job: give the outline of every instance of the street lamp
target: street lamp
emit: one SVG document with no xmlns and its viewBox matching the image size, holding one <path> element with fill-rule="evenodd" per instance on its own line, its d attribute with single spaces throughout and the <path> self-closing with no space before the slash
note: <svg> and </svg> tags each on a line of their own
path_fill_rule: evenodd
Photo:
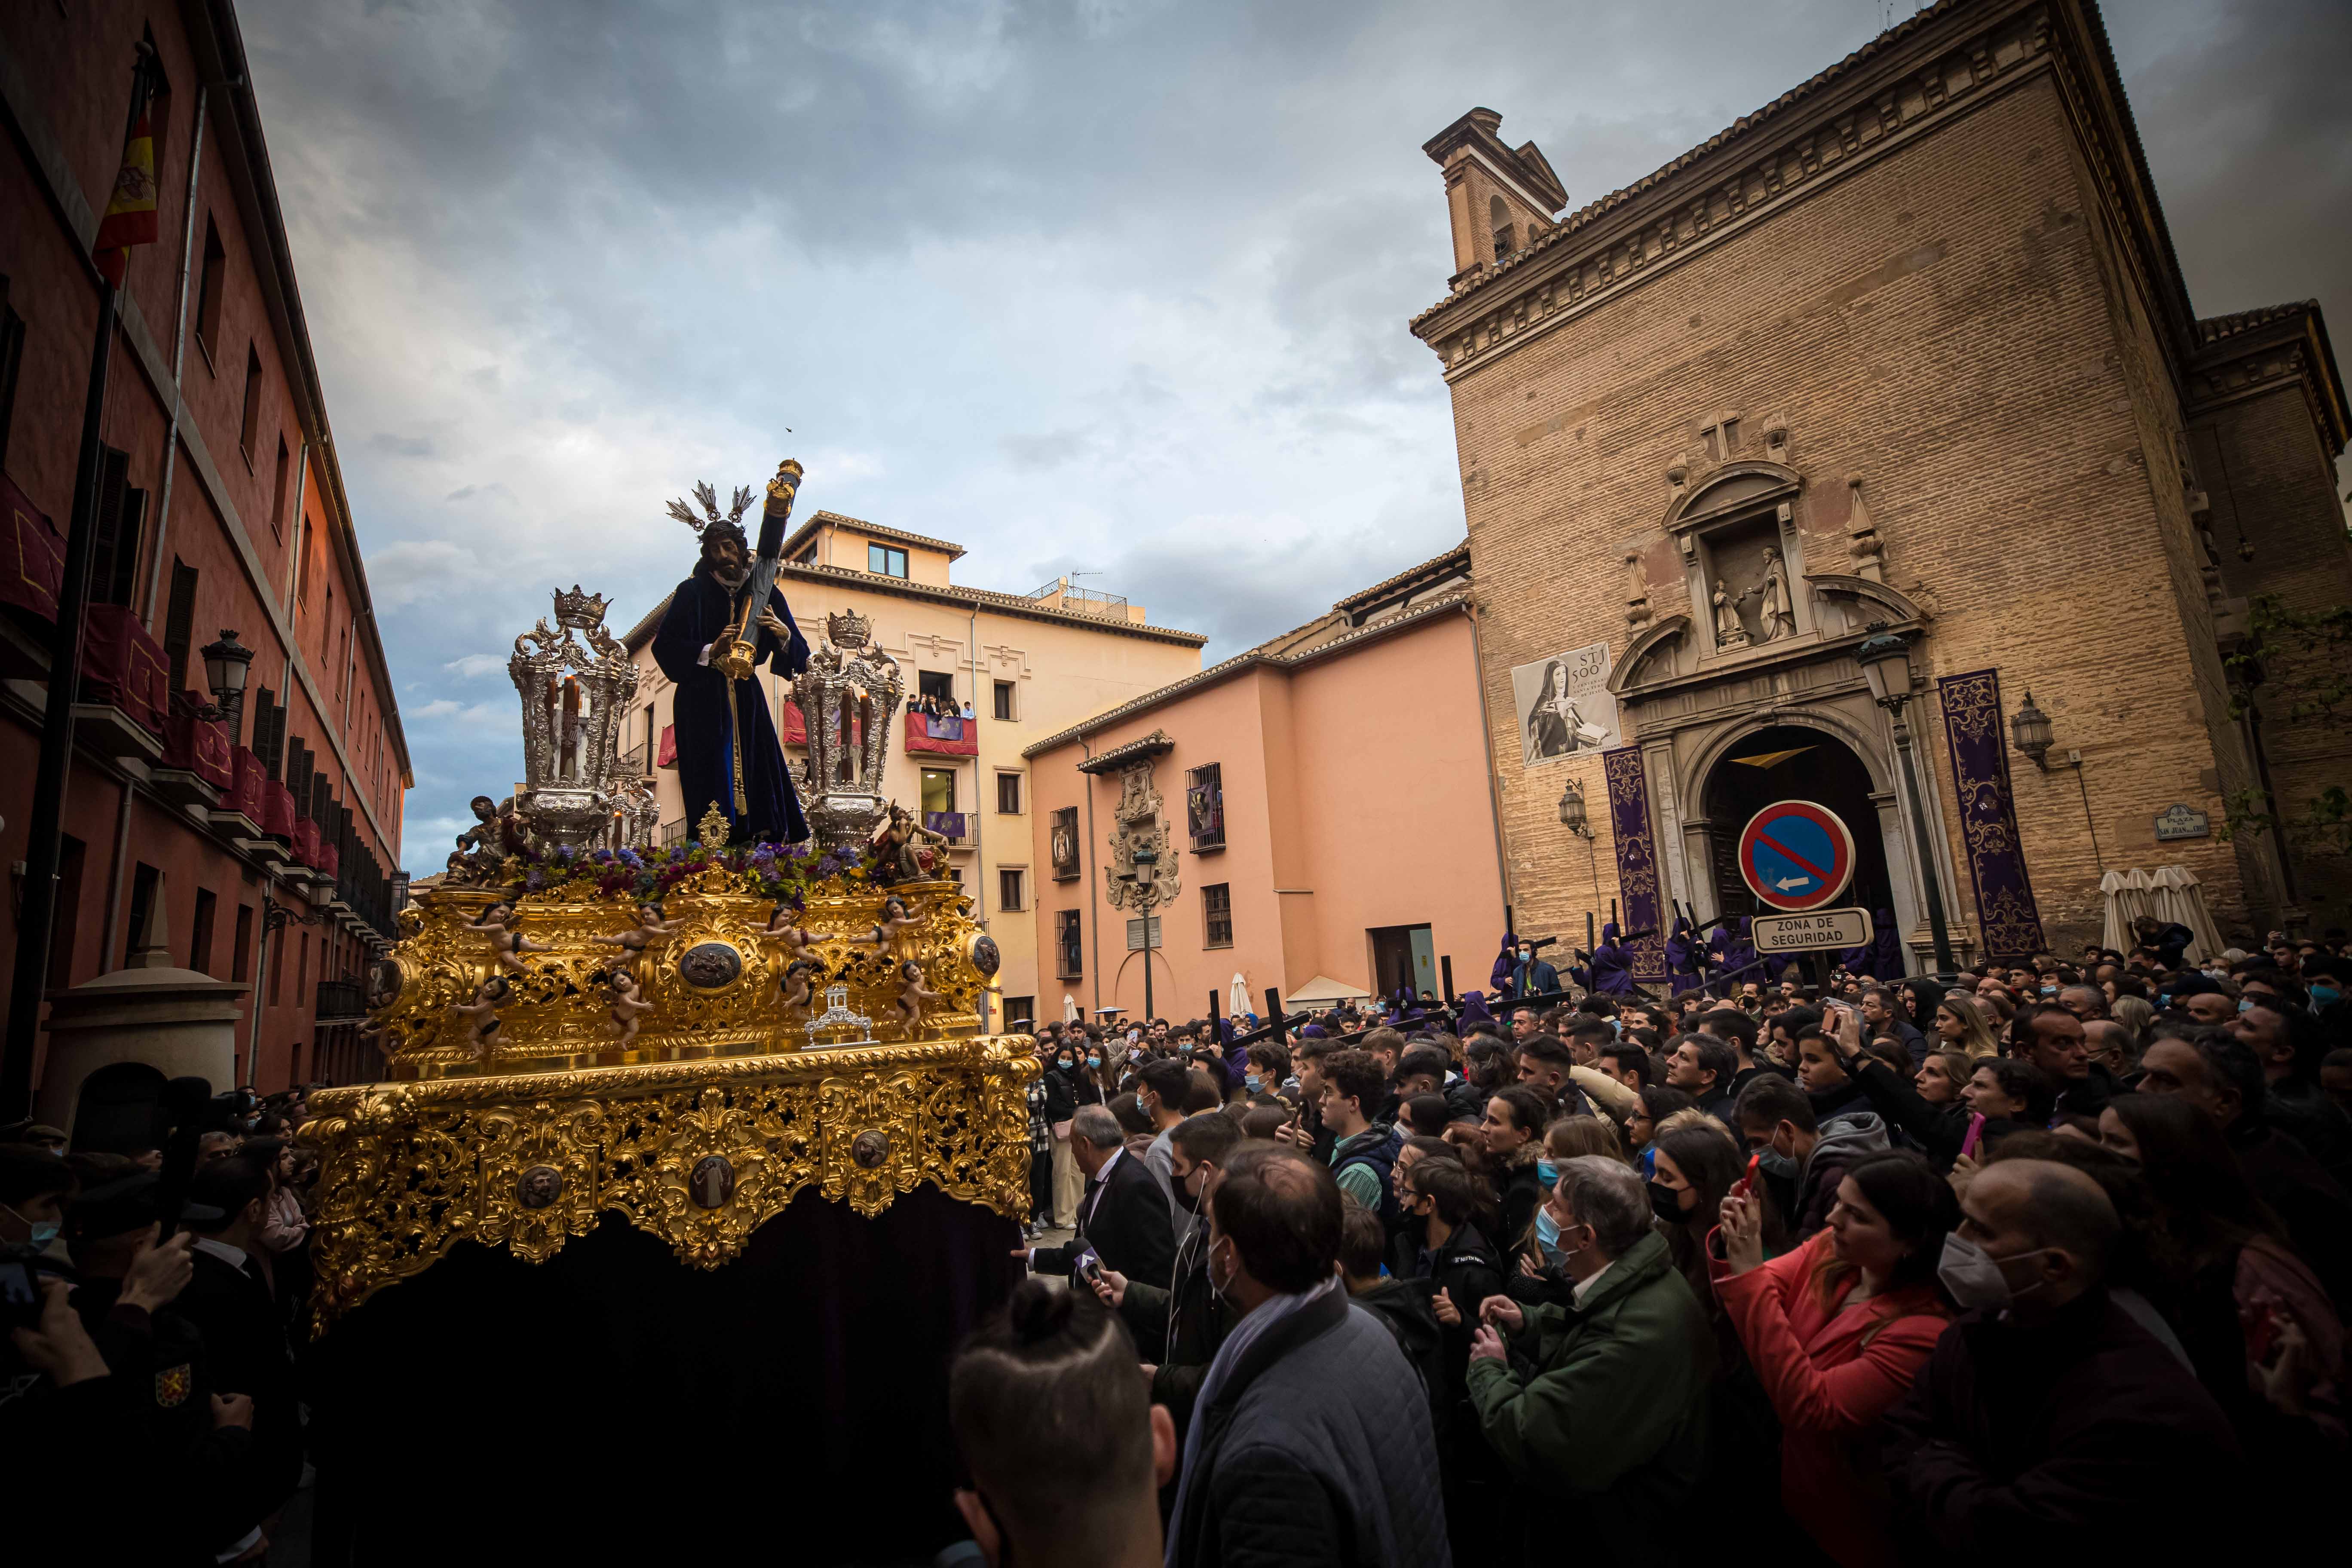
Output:
<svg viewBox="0 0 2352 1568">
<path fill-rule="evenodd" d="M 1870 628 L 1874 633 L 1855 649 L 1853 656 L 1862 670 L 1874 701 L 1889 713 L 1908 806 L 1908 814 L 1923 871 L 1931 936 L 1938 978 L 1948 978 L 1956 972 L 1941 893 L 1935 847 L 1929 837 L 1914 764 L 1910 733 L 1903 713 L 1913 694 L 1908 637 L 1887 630 L 1880 622 Z"/>
<path fill-rule="evenodd" d="M 1153 952 L 1153 911 L 1159 900 L 1156 880 L 1157 848 L 1148 843 L 1133 848 L 1130 855 L 1134 882 L 1133 898 L 1143 921 L 1145 971 L 1144 1016 L 1147 1030 L 1154 1016 L 1152 963 Z"/>
<path fill-rule="evenodd" d="M 2029 687 L 2022 705 L 2011 721 L 2012 742 L 2016 749 L 2029 757 L 2038 770 L 2047 772 L 2046 755 L 2053 744 L 2053 730 L 2047 715 L 2036 706 Z"/>
<path fill-rule="evenodd" d="M 214 710 L 204 715 L 208 721 L 227 720 L 234 723 L 239 711 L 255 651 L 241 645 L 234 629 L 223 629 L 217 641 L 205 646 L 202 651 L 208 686 L 215 698 Z"/>
<path fill-rule="evenodd" d="M 1570 778 L 1567 782 L 1558 807 L 1559 820 L 1570 834 L 1587 843 L 1588 867 L 1594 896 L 1593 911 L 1596 919 L 1600 909 L 1601 896 L 1598 880 L 1596 836 L 1589 824 L 1588 814 L 1581 785 L 1578 780 Z"/>
</svg>

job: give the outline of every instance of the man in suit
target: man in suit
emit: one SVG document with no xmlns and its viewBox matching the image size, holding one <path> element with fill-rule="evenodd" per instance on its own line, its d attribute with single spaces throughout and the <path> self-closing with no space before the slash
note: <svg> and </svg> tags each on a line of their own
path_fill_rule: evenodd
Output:
<svg viewBox="0 0 2352 1568">
<path fill-rule="evenodd" d="M 200 1164 L 188 1182 L 184 1223 L 194 1235 L 194 1276 L 175 1304 L 177 1311 L 202 1333 L 215 1389 L 247 1395 L 251 1404 L 252 1512 L 257 1518 L 276 1512 L 299 1482 L 302 1461 L 302 1436 L 295 1372 L 284 1326 L 257 1243 L 272 1181 L 266 1170 L 240 1157 Z"/>
<path fill-rule="evenodd" d="M 1107 1106 L 1081 1106 L 1075 1116 L 1070 1142 L 1074 1159 L 1088 1179 L 1077 1206 L 1076 1239 L 1063 1247 L 1014 1249 L 1035 1272 L 1070 1276 L 1080 1256 L 1090 1247 L 1105 1267 L 1132 1279 L 1163 1287 L 1172 1279 L 1174 1239 L 1168 1197 L 1143 1161 L 1125 1154 L 1123 1131 Z"/>
</svg>

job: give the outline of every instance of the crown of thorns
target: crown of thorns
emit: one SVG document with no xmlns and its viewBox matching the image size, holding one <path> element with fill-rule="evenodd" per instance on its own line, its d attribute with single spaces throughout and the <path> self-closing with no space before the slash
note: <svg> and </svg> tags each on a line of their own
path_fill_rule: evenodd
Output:
<svg viewBox="0 0 2352 1568">
<path fill-rule="evenodd" d="M 717 491 L 708 481 L 698 481 L 693 488 L 693 496 L 701 505 L 704 515 L 698 516 L 684 499 L 674 499 L 667 505 L 668 514 L 701 536 L 707 530 L 730 531 L 740 535 L 741 531 L 740 520 L 753 500 L 754 492 L 750 486 L 739 486 L 734 491 L 730 509 L 723 516 L 719 508 Z"/>
</svg>

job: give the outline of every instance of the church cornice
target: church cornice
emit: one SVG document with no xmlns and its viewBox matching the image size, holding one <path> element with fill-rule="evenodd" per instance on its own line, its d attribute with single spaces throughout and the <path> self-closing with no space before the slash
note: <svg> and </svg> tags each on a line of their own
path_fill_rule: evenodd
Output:
<svg viewBox="0 0 2352 1568">
<path fill-rule="evenodd" d="M 2114 212 L 2128 267 L 2177 367 L 2194 332 L 2184 287 L 2097 12 L 2075 0 L 1941 0 L 1643 180 L 1580 210 L 1509 259 L 1481 268 L 1410 325 L 1440 356 L 1449 383 L 1474 373 L 1531 339 L 1591 311 L 2046 72 L 2052 74 L 2073 117 L 2105 205 Z"/>
</svg>

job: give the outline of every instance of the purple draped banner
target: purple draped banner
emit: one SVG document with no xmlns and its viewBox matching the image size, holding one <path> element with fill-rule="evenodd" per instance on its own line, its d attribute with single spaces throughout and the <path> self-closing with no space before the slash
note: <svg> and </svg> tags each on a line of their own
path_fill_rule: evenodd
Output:
<svg viewBox="0 0 2352 1568">
<path fill-rule="evenodd" d="M 1986 954 L 1993 958 L 2022 959 L 2045 950 L 2044 937 L 2018 834 L 2007 761 L 2007 738 L 1996 671 L 1990 669 L 1941 678 L 1938 683 L 1953 777 Z"/>
<path fill-rule="evenodd" d="M 1648 812 L 1645 767 L 1638 746 L 1626 746 L 1602 752 L 1620 889 L 1621 931 L 1649 931 L 1651 934 L 1629 944 L 1632 977 L 1638 984 L 1665 984 L 1670 977 L 1664 952 L 1664 926 L 1654 838 Z"/>
</svg>

